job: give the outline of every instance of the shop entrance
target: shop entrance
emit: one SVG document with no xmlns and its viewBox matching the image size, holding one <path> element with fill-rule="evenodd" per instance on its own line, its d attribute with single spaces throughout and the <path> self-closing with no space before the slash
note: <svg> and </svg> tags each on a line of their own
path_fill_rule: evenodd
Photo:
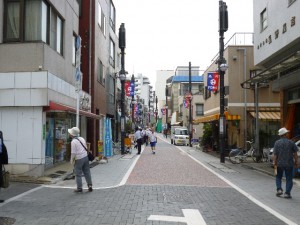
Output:
<svg viewBox="0 0 300 225">
<path fill-rule="evenodd" d="M 76 125 L 76 119 L 75 115 L 64 112 L 48 112 L 46 115 L 46 149 L 45 154 L 46 158 L 45 167 L 50 167 L 54 164 L 70 160 L 70 140 L 69 135 L 67 130 L 72 127 Z"/>
</svg>

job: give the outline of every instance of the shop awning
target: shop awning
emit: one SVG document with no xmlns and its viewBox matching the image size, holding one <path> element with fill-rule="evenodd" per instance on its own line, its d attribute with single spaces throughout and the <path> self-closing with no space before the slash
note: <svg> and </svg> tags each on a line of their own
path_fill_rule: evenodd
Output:
<svg viewBox="0 0 300 225">
<path fill-rule="evenodd" d="M 218 120 L 219 120 L 219 118 L 220 114 L 214 114 L 212 115 L 204 116 L 200 118 L 194 120 L 193 123 L 194 124 L 204 123 L 213 121 Z M 234 115 L 226 114 L 225 112 L 225 116 L 227 121 L 240 120 L 240 116 L 238 115 Z"/>
<path fill-rule="evenodd" d="M 49 104 L 49 106 L 45 107 L 44 106 L 44 111 L 63 111 L 67 112 L 76 113 L 76 109 L 72 107 L 50 101 Z M 93 113 L 82 110 L 79 110 L 79 114 L 90 118 L 99 119 L 101 115 L 93 114 Z"/>
<path fill-rule="evenodd" d="M 280 112 L 258 112 L 259 118 L 259 119 L 264 120 L 273 120 L 275 121 L 280 120 L 281 117 Z M 250 112 L 251 115 L 256 118 L 256 112 Z"/>
</svg>

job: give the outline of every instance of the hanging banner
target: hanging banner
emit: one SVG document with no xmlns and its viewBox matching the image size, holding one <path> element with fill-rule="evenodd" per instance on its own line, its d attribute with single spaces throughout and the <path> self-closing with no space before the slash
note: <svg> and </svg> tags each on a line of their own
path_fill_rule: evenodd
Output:
<svg viewBox="0 0 300 225">
<path fill-rule="evenodd" d="M 216 91 L 218 90 L 219 80 L 219 73 L 217 72 L 210 72 L 208 73 L 207 84 L 207 90 L 212 91 Z"/>
<path fill-rule="evenodd" d="M 134 80 L 130 82 L 130 88 L 131 86 L 130 92 L 130 96 L 133 97 L 134 96 L 135 88 L 135 81 Z"/>
<path fill-rule="evenodd" d="M 125 92 L 126 96 L 130 96 L 131 88 L 130 81 L 125 81 Z"/>
<path fill-rule="evenodd" d="M 112 150 L 112 133 L 111 124 L 111 120 L 110 118 L 106 118 L 105 121 L 105 128 L 104 126 L 105 132 L 105 143 L 104 156 L 107 157 L 111 157 L 113 155 Z"/>
<path fill-rule="evenodd" d="M 185 99 L 183 99 L 183 104 L 185 108 L 189 108 L 189 100 Z"/>
<path fill-rule="evenodd" d="M 126 96 L 129 96 L 127 97 L 132 96 L 130 97 L 134 96 L 135 82 L 133 81 L 125 81 L 125 88 Z"/>
</svg>

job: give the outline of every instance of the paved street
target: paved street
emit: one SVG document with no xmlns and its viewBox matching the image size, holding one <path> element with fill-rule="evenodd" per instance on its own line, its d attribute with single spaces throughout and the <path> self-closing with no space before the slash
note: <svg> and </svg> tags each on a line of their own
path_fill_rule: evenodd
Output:
<svg viewBox="0 0 300 225">
<path fill-rule="evenodd" d="M 6 202 L 0 205 L 0 217 L 9 217 L 15 223 L 3 222 L 3 224 L 18 224 L 27 225 L 40 224 L 51 225 L 86 224 L 90 225 L 105 224 L 121 225 L 162 224 L 168 225 L 179 224 L 198 225 L 209 224 L 213 225 L 220 224 L 268 224 L 272 225 L 281 224 L 300 224 L 299 206 L 300 202 L 300 185 L 295 184 L 292 193 L 293 199 L 279 198 L 275 196 L 275 184 L 274 177 L 250 168 L 246 164 L 234 165 L 228 162 L 220 164 L 218 158 L 186 146 L 175 146 L 170 144 L 168 140 L 159 135 L 157 150 L 155 156 L 151 152 L 150 147 L 145 147 L 141 155 L 134 154 L 136 150 L 130 155 L 112 157 L 107 164 L 100 164 L 92 168 L 92 173 L 94 188 L 93 193 L 74 194 L 75 180 L 62 180 L 54 184 L 44 185 L 22 184 L 13 183 L 10 188 L 1 192 L 0 197 L 9 193 L 9 197 L 5 196 Z"/>
</svg>

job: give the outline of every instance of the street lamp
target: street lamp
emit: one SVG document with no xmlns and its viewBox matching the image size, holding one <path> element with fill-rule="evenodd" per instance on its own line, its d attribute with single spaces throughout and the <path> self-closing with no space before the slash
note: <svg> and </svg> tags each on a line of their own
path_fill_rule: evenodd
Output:
<svg viewBox="0 0 300 225">
<path fill-rule="evenodd" d="M 225 94 L 224 79 L 225 71 L 226 71 L 228 67 L 224 58 L 224 34 L 228 29 L 228 14 L 227 7 L 226 3 L 221 0 L 219 2 L 219 53 L 218 68 L 220 76 L 220 107 L 219 126 L 219 130 L 220 150 L 221 154 L 220 155 L 220 161 L 221 163 L 225 163 L 225 147 L 226 125 L 226 119 L 224 115 L 225 102 L 224 99 Z"/>
<path fill-rule="evenodd" d="M 126 32 L 124 23 L 123 22 L 120 26 L 119 31 L 119 47 L 121 50 L 121 70 L 119 74 L 119 77 L 121 81 L 121 154 L 125 154 L 124 142 L 125 134 L 125 81 L 126 77 L 125 66 L 125 52 L 126 42 L 125 38 L 126 36 Z"/>
</svg>

